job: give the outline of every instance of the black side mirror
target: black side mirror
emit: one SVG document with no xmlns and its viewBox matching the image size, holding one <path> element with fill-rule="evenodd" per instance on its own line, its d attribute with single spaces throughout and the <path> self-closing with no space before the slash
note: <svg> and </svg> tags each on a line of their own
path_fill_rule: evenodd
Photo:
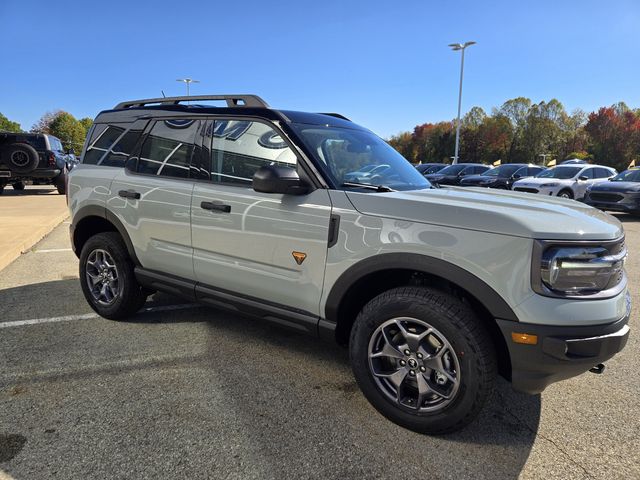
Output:
<svg viewBox="0 0 640 480">
<path fill-rule="evenodd" d="M 589 179 L 586 175 L 583 175 L 579 177 L 578 180 L 583 181 L 585 181 Z"/>
<path fill-rule="evenodd" d="M 301 180 L 297 172 L 293 167 L 270 165 L 259 168 L 253 176 L 252 183 L 252 187 L 256 192 L 267 193 L 274 193 L 294 195 L 302 195 L 308 193 L 309 189 L 309 185 L 305 181 Z"/>
</svg>

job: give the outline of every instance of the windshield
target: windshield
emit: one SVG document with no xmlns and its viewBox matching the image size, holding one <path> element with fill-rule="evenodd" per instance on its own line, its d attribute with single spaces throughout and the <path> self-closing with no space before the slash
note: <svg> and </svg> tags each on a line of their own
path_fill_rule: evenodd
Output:
<svg viewBox="0 0 640 480">
<path fill-rule="evenodd" d="M 502 177 L 510 177 L 518 170 L 523 166 L 520 165 L 502 165 L 495 168 L 487 170 L 486 172 L 482 173 L 483 176 Z"/>
<path fill-rule="evenodd" d="M 543 171 L 536 175 L 537 178 L 545 178 L 568 179 L 572 178 L 576 175 L 581 171 L 583 167 L 553 167 Z"/>
<path fill-rule="evenodd" d="M 453 175 L 451 176 L 457 175 L 461 172 L 466 168 L 469 166 L 461 164 L 457 164 L 455 165 L 451 165 L 444 168 L 439 171 L 438 173 L 444 175 Z"/>
<path fill-rule="evenodd" d="M 412 190 L 430 188 L 430 183 L 417 171 L 415 167 L 384 141 L 371 132 L 345 128 L 302 124 L 291 124 L 306 144 L 326 166 L 326 169 L 337 185 L 350 188 L 358 188 L 354 186 L 343 185 L 347 183 L 357 183 L 376 186 L 382 185 L 394 190 Z"/>
<path fill-rule="evenodd" d="M 622 172 L 611 179 L 611 181 L 616 182 L 640 182 L 640 169 L 636 169 L 632 170 L 627 170 Z"/>
<path fill-rule="evenodd" d="M 435 173 L 440 171 L 446 167 L 445 165 L 434 165 L 425 169 L 422 173 L 424 174 L 428 174 Z"/>
</svg>

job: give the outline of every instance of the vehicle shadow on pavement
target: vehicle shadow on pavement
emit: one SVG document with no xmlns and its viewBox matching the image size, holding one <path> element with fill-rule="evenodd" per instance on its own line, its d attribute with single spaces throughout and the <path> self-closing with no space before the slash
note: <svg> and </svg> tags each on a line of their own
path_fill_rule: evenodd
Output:
<svg viewBox="0 0 640 480">
<path fill-rule="evenodd" d="M 362 478 L 405 478 L 418 472 L 431 472 L 434 478 L 516 478 L 526 463 L 535 440 L 541 413 L 541 397 L 515 393 L 507 381 L 498 378 L 495 392 L 478 419 L 462 431 L 445 436 L 433 437 L 417 434 L 397 426 L 378 414 L 361 394 L 350 370 L 347 349 L 252 319 L 212 311 L 213 320 L 209 321 L 211 360 L 229 409 L 243 426 L 244 442 L 249 442 L 275 478 L 286 478 L 291 468 L 303 470 L 315 478 L 332 478 L 358 476 Z"/>
<path fill-rule="evenodd" d="M 616 218 L 622 223 L 636 223 L 640 222 L 640 216 L 624 213 L 617 213 L 609 212 L 610 214 Z"/>
<path fill-rule="evenodd" d="M 42 187 L 35 187 L 27 188 L 23 190 L 15 190 L 9 187 L 5 188 L 0 198 L 10 196 L 30 196 L 46 194 L 52 194 L 59 195 L 55 187 L 48 187 L 44 186 Z"/>
</svg>

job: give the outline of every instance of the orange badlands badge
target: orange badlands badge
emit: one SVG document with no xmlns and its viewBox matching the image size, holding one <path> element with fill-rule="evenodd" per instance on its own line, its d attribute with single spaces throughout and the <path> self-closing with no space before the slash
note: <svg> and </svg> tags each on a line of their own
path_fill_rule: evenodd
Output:
<svg viewBox="0 0 640 480">
<path fill-rule="evenodd" d="M 307 256 L 307 254 L 302 252 L 293 251 L 292 254 L 295 260 L 298 265 L 301 265 L 306 258 Z"/>
</svg>

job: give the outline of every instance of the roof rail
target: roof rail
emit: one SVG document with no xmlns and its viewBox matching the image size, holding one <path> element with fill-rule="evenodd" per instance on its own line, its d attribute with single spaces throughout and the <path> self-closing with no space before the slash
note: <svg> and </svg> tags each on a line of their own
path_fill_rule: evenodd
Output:
<svg viewBox="0 0 640 480">
<path fill-rule="evenodd" d="M 188 101 L 197 101 L 220 100 L 226 101 L 228 107 L 254 107 L 269 108 L 268 104 L 257 95 L 247 94 L 239 94 L 237 95 L 211 95 L 189 96 L 167 97 L 127 101 L 117 104 L 114 109 L 121 109 L 137 107 L 142 107 L 149 104 L 170 105 L 176 105 Z"/>
</svg>

